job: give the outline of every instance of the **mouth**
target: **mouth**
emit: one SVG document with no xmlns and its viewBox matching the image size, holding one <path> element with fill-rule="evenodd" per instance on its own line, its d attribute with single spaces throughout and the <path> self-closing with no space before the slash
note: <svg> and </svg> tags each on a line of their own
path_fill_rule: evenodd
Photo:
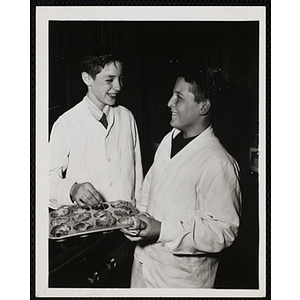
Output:
<svg viewBox="0 0 300 300">
<path fill-rule="evenodd" d="M 117 95 L 117 93 L 108 93 L 107 95 L 112 99 L 116 99 Z"/>
<path fill-rule="evenodd" d="M 171 111 L 171 116 L 174 117 L 178 115 L 178 113 L 174 111 Z"/>
</svg>

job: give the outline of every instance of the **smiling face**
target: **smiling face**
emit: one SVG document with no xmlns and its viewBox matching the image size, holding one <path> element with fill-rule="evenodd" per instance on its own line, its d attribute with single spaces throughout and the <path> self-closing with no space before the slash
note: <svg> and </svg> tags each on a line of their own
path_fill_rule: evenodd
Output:
<svg viewBox="0 0 300 300">
<path fill-rule="evenodd" d="M 202 125 L 201 116 L 201 108 L 204 102 L 196 103 L 194 94 L 190 91 L 192 91 L 192 85 L 184 80 L 182 77 L 177 79 L 173 92 L 172 96 L 168 103 L 168 106 L 171 110 L 172 115 L 171 123 L 170 121 L 171 126 L 183 132 L 185 138 L 194 136 L 200 133 L 201 123 Z"/>
<path fill-rule="evenodd" d="M 122 63 L 118 62 L 114 63 L 110 63 L 105 66 L 96 76 L 94 80 L 90 75 L 85 72 L 82 73 L 83 82 L 84 81 L 88 87 L 88 91 L 87 95 L 92 102 L 101 110 L 107 105 L 111 106 L 115 104 L 117 95 L 120 90 L 121 90 L 122 86 Z"/>
</svg>

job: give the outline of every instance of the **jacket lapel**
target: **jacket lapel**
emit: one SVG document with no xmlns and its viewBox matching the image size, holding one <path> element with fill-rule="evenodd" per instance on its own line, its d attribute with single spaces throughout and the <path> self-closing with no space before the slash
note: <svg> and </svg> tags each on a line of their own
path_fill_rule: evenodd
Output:
<svg viewBox="0 0 300 300">
<path fill-rule="evenodd" d="M 162 145 L 163 149 L 161 149 L 163 154 L 157 163 L 158 163 L 157 170 L 159 173 L 159 179 L 157 187 L 157 190 L 160 190 L 160 194 L 164 192 L 160 189 L 170 189 L 170 184 L 166 182 L 175 176 L 181 176 L 177 173 L 184 170 L 184 166 L 189 160 L 206 146 L 208 141 L 213 138 L 213 132 L 211 127 L 210 127 L 202 133 L 182 149 L 172 158 L 170 158 L 172 139 L 180 132 L 174 128 L 170 134 L 167 140 L 165 145 Z"/>
</svg>

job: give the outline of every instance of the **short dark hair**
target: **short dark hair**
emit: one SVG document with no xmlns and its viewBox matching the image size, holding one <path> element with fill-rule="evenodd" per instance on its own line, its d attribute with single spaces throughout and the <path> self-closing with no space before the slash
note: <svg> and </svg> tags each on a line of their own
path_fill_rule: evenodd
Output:
<svg viewBox="0 0 300 300">
<path fill-rule="evenodd" d="M 184 80 L 192 85 L 192 90 L 190 91 L 194 94 L 196 103 L 199 103 L 204 100 L 204 99 L 209 98 L 209 76 L 208 72 L 206 72 L 204 68 L 201 68 L 194 66 L 183 65 L 178 68 L 177 78 L 182 77 L 180 78 L 184 78 Z"/>
<path fill-rule="evenodd" d="M 109 53 L 111 54 L 90 54 L 85 56 L 81 61 L 80 66 L 81 72 L 86 72 L 94 79 L 95 79 L 97 74 L 100 73 L 103 68 L 107 65 L 112 63 L 116 64 L 118 62 L 122 62 L 122 61 L 121 57 L 120 57 L 115 54 Z"/>
</svg>

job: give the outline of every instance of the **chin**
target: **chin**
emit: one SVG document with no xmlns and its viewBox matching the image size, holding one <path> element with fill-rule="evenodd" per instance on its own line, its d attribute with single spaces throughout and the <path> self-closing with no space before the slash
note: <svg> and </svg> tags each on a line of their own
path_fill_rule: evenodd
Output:
<svg viewBox="0 0 300 300">
<path fill-rule="evenodd" d="M 115 105 L 116 101 L 116 99 L 112 100 L 112 99 L 108 101 L 107 100 L 107 105 L 111 106 Z"/>
<path fill-rule="evenodd" d="M 177 129 L 179 129 L 177 125 L 176 124 L 176 120 L 171 120 L 170 123 L 171 126 Z"/>
</svg>

